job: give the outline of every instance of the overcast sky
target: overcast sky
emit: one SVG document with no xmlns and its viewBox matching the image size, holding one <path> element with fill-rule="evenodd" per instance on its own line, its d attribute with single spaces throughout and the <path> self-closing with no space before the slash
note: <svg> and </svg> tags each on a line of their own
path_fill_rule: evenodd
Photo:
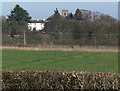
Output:
<svg viewBox="0 0 120 91">
<path fill-rule="evenodd" d="M 55 9 L 58 8 L 59 12 L 62 13 L 60 12 L 64 9 L 70 10 L 68 11 L 71 12 L 74 14 L 76 9 L 78 8 L 80 9 L 84 9 L 93 11 L 97 11 L 102 13 L 107 14 L 114 17 L 115 18 L 119 17 L 118 16 L 118 3 L 116 2 L 3 2 L 2 5 L 2 15 L 6 15 L 5 16 L 10 14 L 10 11 L 14 8 L 16 4 L 18 4 L 23 8 L 29 12 L 30 16 L 32 16 L 32 19 L 45 19 L 49 17 L 49 16 L 53 14 Z"/>
</svg>

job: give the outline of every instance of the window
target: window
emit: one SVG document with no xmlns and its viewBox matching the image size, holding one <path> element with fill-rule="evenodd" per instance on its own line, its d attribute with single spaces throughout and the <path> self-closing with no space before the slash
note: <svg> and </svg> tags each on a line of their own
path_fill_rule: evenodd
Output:
<svg viewBox="0 0 120 91">
<path fill-rule="evenodd" d="M 66 13 L 64 13 L 64 16 L 66 16 Z"/>
</svg>

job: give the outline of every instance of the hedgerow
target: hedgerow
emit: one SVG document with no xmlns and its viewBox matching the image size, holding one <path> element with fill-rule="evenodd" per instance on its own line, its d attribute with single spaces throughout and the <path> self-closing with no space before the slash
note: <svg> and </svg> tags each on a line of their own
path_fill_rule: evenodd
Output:
<svg viewBox="0 0 120 91">
<path fill-rule="evenodd" d="M 120 89 L 120 74 L 114 73 L 107 73 L 101 72 L 97 73 L 87 72 L 60 72 L 42 71 L 3 71 L 2 76 L 2 89 L 5 90 L 22 89 L 36 89 L 43 90 L 47 89 L 47 90 L 51 89 L 55 89 L 55 91 L 64 91 L 80 89 L 85 90 L 85 89 L 106 90 L 115 90 Z"/>
</svg>

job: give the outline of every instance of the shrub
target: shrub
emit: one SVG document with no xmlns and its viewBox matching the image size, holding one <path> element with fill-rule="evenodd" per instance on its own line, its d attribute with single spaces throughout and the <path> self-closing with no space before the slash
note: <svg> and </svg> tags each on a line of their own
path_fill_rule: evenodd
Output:
<svg viewBox="0 0 120 91">
<path fill-rule="evenodd" d="M 81 72 L 60 72 L 42 71 L 3 71 L 2 76 L 3 74 L 2 81 L 2 89 L 8 90 L 8 89 L 13 91 L 13 89 L 41 89 L 39 90 L 46 89 L 55 89 L 55 91 L 66 91 L 71 90 L 73 91 L 77 89 L 92 89 L 99 90 L 97 89 L 106 90 L 110 90 L 114 89 L 115 90 L 120 89 L 120 84 L 119 80 L 120 78 L 120 74 L 114 73 L 105 73 L 101 72 L 99 73 Z"/>
</svg>

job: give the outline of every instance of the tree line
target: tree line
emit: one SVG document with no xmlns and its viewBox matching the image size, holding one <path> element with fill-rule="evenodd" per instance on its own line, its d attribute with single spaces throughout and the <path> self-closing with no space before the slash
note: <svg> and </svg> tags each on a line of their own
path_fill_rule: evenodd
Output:
<svg viewBox="0 0 120 91">
<path fill-rule="evenodd" d="M 67 17 L 65 18 L 59 15 L 58 9 L 54 14 L 53 16 L 48 18 L 51 22 L 46 24 L 44 31 L 50 35 L 52 39 L 50 40 L 61 41 L 62 44 L 85 45 L 94 45 L 95 43 L 95 41 L 97 41 L 97 45 L 116 45 L 118 44 L 118 23 L 117 19 L 114 18 L 108 15 L 105 15 L 101 13 L 97 12 L 92 12 L 87 10 L 83 10 L 77 9 L 75 13 L 76 14 L 69 13 Z"/>
<path fill-rule="evenodd" d="M 61 16 L 58 9 L 54 10 L 54 14 L 46 19 L 49 20 L 50 20 L 50 22 L 45 24 L 45 28 L 41 31 L 44 31 L 44 34 L 40 31 L 36 33 L 37 32 L 30 32 L 27 27 L 27 22 L 31 21 L 32 17 L 31 16 L 30 17 L 28 12 L 18 5 L 17 4 L 11 12 L 7 19 L 4 17 L 2 17 L 2 22 L 3 26 L 2 30 L 4 37 L 3 39 L 5 39 L 5 36 L 8 37 L 5 35 L 10 35 L 10 36 L 12 40 L 13 41 L 15 41 L 15 43 L 23 40 L 23 36 L 22 38 L 16 38 L 13 36 L 18 35 L 22 35 L 25 30 L 27 34 L 26 39 L 28 39 L 28 44 L 31 44 L 35 42 L 35 40 L 37 44 L 41 43 L 49 44 L 75 45 L 94 45 L 96 40 L 97 40 L 97 45 L 117 45 L 118 43 L 118 27 L 119 23 L 118 20 L 108 15 L 104 15 L 104 14 L 98 12 L 94 12 L 87 10 L 83 10 L 77 9 L 75 12 L 75 14 L 69 13 L 67 17 L 65 17 L 65 18 Z M 6 41 L 8 42 L 7 40 L 11 41 L 11 40 L 7 39 Z M 14 43 L 12 42 L 10 42 L 10 43 Z"/>
</svg>

